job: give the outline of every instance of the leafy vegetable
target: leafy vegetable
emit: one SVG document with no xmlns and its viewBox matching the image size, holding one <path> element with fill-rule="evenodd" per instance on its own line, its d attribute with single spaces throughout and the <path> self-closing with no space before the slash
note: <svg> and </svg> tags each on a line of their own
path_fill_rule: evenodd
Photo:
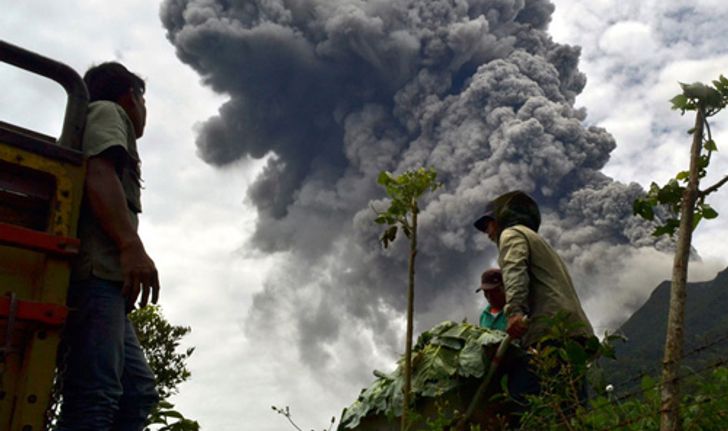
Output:
<svg viewBox="0 0 728 431">
<path fill-rule="evenodd" d="M 464 378 L 480 378 L 484 376 L 497 347 L 505 337 L 505 332 L 480 328 L 468 323 L 455 323 L 451 321 L 445 321 L 422 333 L 414 346 L 412 384 L 413 402 L 424 397 L 437 398 L 461 385 Z M 403 394 L 402 390 L 404 382 L 403 374 L 404 360 L 400 359 L 397 368 L 389 374 L 378 371 L 373 372 L 377 378 L 368 388 L 363 389 L 358 398 L 352 405 L 344 410 L 339 429 L 354 429 L 359 425 L 362 419 L 368 416 L 379 415 L 394 417 L 401 415 Z"/>
</svg>

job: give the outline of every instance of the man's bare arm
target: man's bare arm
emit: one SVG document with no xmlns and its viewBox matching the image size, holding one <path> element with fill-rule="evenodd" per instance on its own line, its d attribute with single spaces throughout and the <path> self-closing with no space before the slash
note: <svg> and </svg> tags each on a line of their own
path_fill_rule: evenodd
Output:
<svg viewBox="0 0 728 431">
<path fill-rule="evenodd" d="M 124 279 L 123 294 L 134 304 L 141 291 L 142 295 L 140 305 L 146 306 L 151 292 L 153 304 L 157 302 L 159 293 L 159 284 L 157 270 L 153 261 L 147 254 L 141 240 L 129 219 L 127 203 L 121 182 L 116 173 L 114 159 L 109 152 L 117 150 L 111 149 L 99 155 L 88 159 L 85 189 L 87 199 L 91 209 L 96 217 L 105 233 L 114 241 L 120 251 L 121 267 Z"/>
</svg>

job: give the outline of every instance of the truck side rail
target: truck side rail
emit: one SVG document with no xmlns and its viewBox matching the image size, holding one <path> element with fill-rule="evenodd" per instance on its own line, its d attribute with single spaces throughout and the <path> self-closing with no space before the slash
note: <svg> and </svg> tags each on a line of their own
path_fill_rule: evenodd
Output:
<svg viewBox="0 0 728 431">
<path fill-rule="evenodd" d="M 60 84 L 65 90 L 68 97 L 62 131 L 58 143 L 63 146 L 77 150 L 81 149 L 81 141 L 89 98 L 88 92 L 81 77 L 71 67 L 59 62 L 0 40 L 0 61 L 1 61 L 48 78 Z"/>
</svg>

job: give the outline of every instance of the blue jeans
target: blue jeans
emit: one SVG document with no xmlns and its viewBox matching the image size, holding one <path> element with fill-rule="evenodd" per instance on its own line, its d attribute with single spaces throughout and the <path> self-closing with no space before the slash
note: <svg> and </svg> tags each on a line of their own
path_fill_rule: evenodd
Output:
<svg viewBox="0 0 728 431">
<path fill-rule="evenodd" d="M 132 325 L 126 314 L 126 301 L 121 292 L 121 283 L 93 278 L 72 283 L 69 291 L 68 304 L 71 309 L 65 330 L 59 358 L 63 381 L 63 403 L 56 431 L 142 431 L 147 417 L 159 400 L 155 385 L 155 378 L 145 358 Z"/>
</svg>

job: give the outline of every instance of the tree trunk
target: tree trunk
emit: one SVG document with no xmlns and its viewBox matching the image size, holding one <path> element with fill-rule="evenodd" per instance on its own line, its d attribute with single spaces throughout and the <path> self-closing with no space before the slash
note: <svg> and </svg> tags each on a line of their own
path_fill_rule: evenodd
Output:
<svg viewBox="0 0 728 431">
<path fill-rule="evenodd" d="M 406 339 L 405 362 L 405 379 L 403 408 L 401 420 L 401 431 L 405 431 L 407 428 L 408 415 L 411 397 L 412 351 L 413 325 L 414 288 L 415 284 L 415 260 L 417 252 L 417 223 L 418 209 L 416 201 L 412 202 L 412 228 L 410 242 L 410 252 L 408 266 L 409 273 L 407 303 L 407 322 Z"/>
<path fill-rule="evenodd" d="M 661 398 L 661 413 L 660 431 L 679 431 L 681 427 L 679 407 L 680 397 L 678 376 L 683 347 L 684 320 L 686 291 L 686 283 L 693 225 L 693 219 L 694 209 L 698 194 L 699 179 L 698 174 L 699 167 L 698 163 L 702 145 L 704 116 L 702 108 L 698 108 L 696 117 L 691 152 L 689 180 L 682 199 L 679 229 L 673 268 L 671 291 L 666 340 L 663 363 Z"/>
</svg>

